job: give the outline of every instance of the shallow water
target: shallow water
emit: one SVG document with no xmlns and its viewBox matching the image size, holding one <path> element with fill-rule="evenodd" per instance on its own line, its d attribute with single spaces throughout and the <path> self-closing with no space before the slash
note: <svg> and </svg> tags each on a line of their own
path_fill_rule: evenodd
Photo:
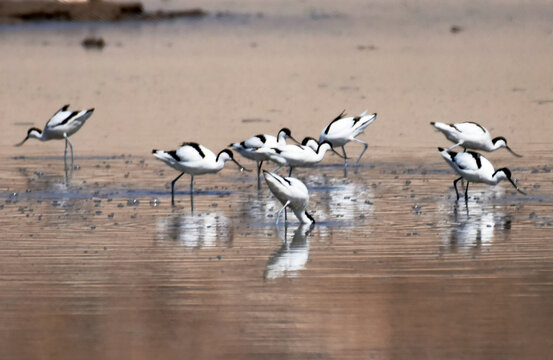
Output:
<svg viewBox="0 0 553 360">
<path fill-rule="evenodd" d="M 177 207 L 171 208 L 169 182 L 177 174 L 152 158 L 121 157 L 76 157 L 78 168 L 70 179 L 64 178 L 62 158 L 13 158 L 3 165 L 2 174 L 12 182 L 0 195 L 0 225 L 1 349 L 2 358 L 174 358 L 184 355 L 191 358 L 448 358 L 544 358 L 551 349 L 550 333 L 553 329 L 552 284 L 552 184 L 546 166 L 521 167 L 515 170 L 529 196 L 522 196 L 506 185 L 494 187 L 472 185 L 469 206 L 454 203 L 453 176 L 444 161 L 426 164 L 378 163 L 365 164 L 357 171 L 350 169 L 346 178 L 336 156 L 317 168 L 295 170 L 311 189 L 310 209 L 318 223 L 312 228 L 299 225 L 291 213 L 288 228 L 273 226 L 279 206 L 266 187 L 256 190 L 254 175 L 241 173 L 230 166 L 219 174 L 196 177 L 195 212 L 191 214 L 187 179 L 177 182 Z"/>
</svg>

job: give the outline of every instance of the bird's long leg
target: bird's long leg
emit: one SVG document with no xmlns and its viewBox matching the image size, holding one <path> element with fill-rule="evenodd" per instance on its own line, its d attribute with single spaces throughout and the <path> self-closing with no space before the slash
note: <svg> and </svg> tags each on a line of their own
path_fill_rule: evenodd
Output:
<svg viewBox="0 0 553 360">
<path fill-rule="evenodd" d="M 279 220 L 281 215 L 282 211 L 284 211 L 290 203 L 290 201 L 287 201 L 283 207 L 281 208 L 277 214 L 276 224 L 274 224 L 278 227 Z M 285 221 L 286 223 L 286 220 Z"/>
<path fill-rule="evenodd" d="M 74 157 L 73 146 L 69 139 L 69 137 L 64 132 L 64 136 L 66 140 L 66 144 L 68 143 L 70 147 L 71 151 L 71 170 L 73 170 L 74 166 Z"/>
<path fill-rule="evenodd" d="M 275 173 L 277 172 L 275 171 L 277 171 L 284 165 L 278 165 L 275 169 L 270 172 Z"/>
<path fill-rule="evenodd" d="M 68 146 L 67 137 L 65 140 L 64 160 L 64 166 L 67 173 L 68 168 L 67 163 L 67 152 Z"/>
<path fill-rule="evenodd" d="M 294 167 L 290 166 L 289 171 L 289 175 L 287 176 L 291 177 L 292 175 L 293 168 Z"/>
<path fill-rule="evenodd" d="M 356 162 L 356 166 L 358 166 L 361 159 L 361 158 L 367 149 L 369 144 L 361 140 L 354 138 L 353 137 L 353 141 L 357 142 L 358 143 L 363 144 L 364 148 Z"/>
<path fill-rule="evenodd" d="M 171 201 L 173 207 L 174 205 L 174 186 L 178 179 L 186 173 L 183 172 L 175 178 L 171 183 Z"/>
<path fill-rule="evenodd" d="M 457 147 L 463 144 L 465 142 L 461 141 L 460 142 L 454 145 L 447 149 L 446 150 L 446 151 L 450 151 L 456 147 Z"/>
<path fill-rule="evenodd" d="M 192 174 L 191 177 L 190 190 L 190 194 L 191 200 L 190 198 L 191 206 L 191 212 L 193 215 L 194 209 L 194 177 Z"/>
<path fill-rule="evenodd" d="M 468 207 L 468 190 L 470 182 L 468 180 L 465 188 L 465 202 Z"/>
<path fill-rule="evenodd" d="M 457 178 L 454 182 L 453 182 L 456 193 L 457 198 L 455 199 L 458 200 L 459 200 L 460 197 L 458 191 L 457 186 L 457 182 L 462 179 L 464 178 L 462 177 Z"/>
<path fill-rule="evenodd" d="M 259 190 L 261 188 L 260 173 L 263 162 L 263 160 L 257 162 L 257 186 Z"/>
<path fill-rule="evenodd" d="M 346 154 L 345 147 L 343 146 L 341 147 L 342 149 L 345 161 L 344 166 L 347 167 L 348 165 L 348 159 Z"/>
</svg>

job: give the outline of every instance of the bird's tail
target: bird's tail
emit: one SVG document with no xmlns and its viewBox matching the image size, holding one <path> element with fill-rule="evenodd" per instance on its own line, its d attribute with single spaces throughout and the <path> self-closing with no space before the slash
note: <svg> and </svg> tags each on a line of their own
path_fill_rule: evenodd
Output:
<svg viewBox="0 0 553 360">
<path fill-rule="evenodd" d="M 451 126 L 447 124 L 440 122 L 431 122 L 430 124 L 436 128 L 437 129 L 443 132 L 444 131 L 449 131 L 451 130 Z"/>
</svg>

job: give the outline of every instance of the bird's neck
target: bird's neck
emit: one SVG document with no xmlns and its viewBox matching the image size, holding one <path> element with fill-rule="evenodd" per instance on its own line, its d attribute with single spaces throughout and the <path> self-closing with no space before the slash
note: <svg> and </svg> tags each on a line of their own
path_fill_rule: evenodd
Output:
<svg viewBox="0 0 553 360">
<path fill-rule="evenodd" d="M 296 213 L 295 214 L 300 221 L 304 224 L 310 224 L 314 222 L 312 218 L 312 217 L 309 216 L 305 210 L 301 211 Z"/>
</svg>

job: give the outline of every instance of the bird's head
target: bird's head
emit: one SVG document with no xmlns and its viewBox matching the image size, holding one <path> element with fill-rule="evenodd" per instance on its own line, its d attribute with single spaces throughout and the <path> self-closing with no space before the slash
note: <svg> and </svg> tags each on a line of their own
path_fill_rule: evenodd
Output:
<svg viewBox="0 0 553 360">
<path fill-rule="evenodd" d="M 492 142 L 494 146 L 494 148 L 498 149 L 499 148 L 504 147 L 510 152 L 514 155 L 518 157 L 522 157 L 522 155 L 520 155 L 512 150 L 507 144 L 507 140 L 504 137 L 500 136 L 493 139 L 492 138 Z"/>
<path fill-rule="evenodd" d="M 497 170 L 493 173 L 493 178 L 496 178 L 498 182 L 499 181 L 504 180 L 508 180 L 515 188 L 518 192 L 524 195 L 526 195 L 526 193 L 519 188 L 517 184 L 518 180 L 514 178 L 512 178 L 512 174 L 509 168 L 502 168 Z"/>
<path fill-rule="evenodd" d="M 42 135 L 42 130 L 34 127 L 28 130 L 27 135 L 21 142 L 15 145 L 15 146 L 19 146 L 23 145 L 23 143 L 30 138 L 32 138 L 41 139 Z"/>
</svg>

